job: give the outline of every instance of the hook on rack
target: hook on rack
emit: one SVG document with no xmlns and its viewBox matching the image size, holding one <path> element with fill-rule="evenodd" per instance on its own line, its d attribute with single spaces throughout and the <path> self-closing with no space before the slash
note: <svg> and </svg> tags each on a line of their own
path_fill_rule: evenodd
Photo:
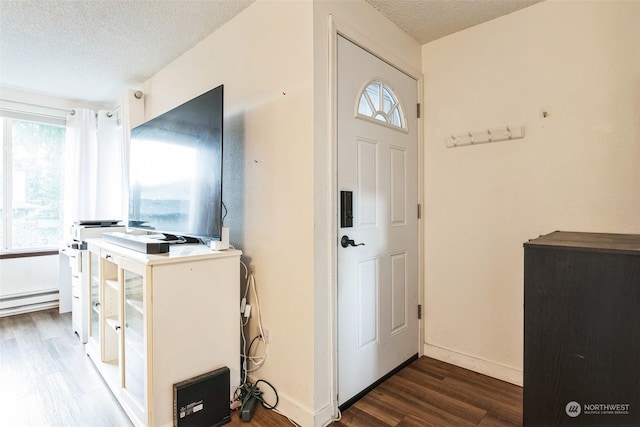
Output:
<svg viewBox="0 0 640 427">
<path fill-rule="evenodd" d="M 496 128 L 486 128 L 482 131 L 472 132 L 468 132 L 457 134 L 452 134 L 446 137 L 446 143 L 449 148 L 470 145 L 476 145 L 486 143 L 520 139 L 524 138 L 525 134 L 523 126 L 512 126 L 507 126 Z"/>
</svg>

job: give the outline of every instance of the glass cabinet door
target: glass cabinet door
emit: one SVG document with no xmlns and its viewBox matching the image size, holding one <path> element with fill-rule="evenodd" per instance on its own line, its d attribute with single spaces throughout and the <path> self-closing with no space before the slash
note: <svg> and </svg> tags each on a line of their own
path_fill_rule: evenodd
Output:
<svg viewBox="0 0 640 427">
<path fill-rule="evenodd" d="M 121 325 L 119 315 L 120 306 L 119 293 L 118 269 L 117 265 L 113 260 L 113 255 L 102 251 L 100 268 L 101 292 L 100 308 L 101 316 L 101 331 L 102 361 L 107 362 L 115 366 L 119 364 L 120 336 Z"/>
<path fill-rule="evenodd" d="M 123 272 L 124 284 L 124 358 L 124 387 L 133 399 L 140 407 L 144 407 L 145 366 L 144 321 L 143 276 L 125 269 Z"/>
<path fill-rule="evenodd" d="M 100 280 L 99 273 L 100 258 L 99 254 L 93 252 L 89 252 L 90 264 L 89 262 L 90 298 L 90 302 L 89 337 L 99 343 L 100 341 L 100 327 L 99 329 L 100 321 Z"/>
</svg>

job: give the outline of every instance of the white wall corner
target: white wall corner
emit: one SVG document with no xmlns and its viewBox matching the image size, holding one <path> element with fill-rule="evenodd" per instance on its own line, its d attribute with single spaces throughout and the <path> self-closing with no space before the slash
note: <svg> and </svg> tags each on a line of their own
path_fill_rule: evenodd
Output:
<svg viewBox="0 0 640 427">
<path fill-rule="evenodd" d="M 425 343 L 424 346 L 424 355 L 453 365 L 457 366 L 507 382 L 520 386 L 523 386 L 523 370 L 510 367 L 491 361 L 468 355 L 444 348 Z"/>
<path fill-rule="evenodd" d="M 315 418 L 314 427 L 321 427 L 326 425 L 335 418 L 334 408 L 332 404 L 328 404 L 328 405 L 319 410 L 315 414 Z"/>
</svg>

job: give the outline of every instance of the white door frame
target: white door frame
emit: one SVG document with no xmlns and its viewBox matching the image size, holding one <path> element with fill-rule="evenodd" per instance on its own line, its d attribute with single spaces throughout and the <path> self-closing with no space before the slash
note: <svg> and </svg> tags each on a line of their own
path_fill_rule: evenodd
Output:
<svg viewBox="0 0 640 427">
<path fill-rule="evenodd" d="M 338 151 L 337 122 L 337 47 L 338 35 L 342 36 L 402 72 L 413 78 L 417 81 L 417 99 L 423 106 L 423 76 L 420 70 L 415 69 L 345 23 L 331 15 L 329 19 L 329 115 L 328 119 L 329 127 L 331 162 L 330 232 L 331 286 L 331 323 L 330 328 L 332 347 L 331 363 L 332 367 L 331 394 L 334 415 L 338 413 L 338 329 L 337 314 L 338 310 L 337 269 L 338 252 L 337 247 L 338 237 L 337 218 L 338 214 L 337 195 L 337 155 Z M 418 221 L 418 294 L 419 303 L 423 304 L 424 292 L 424 221 L 425 215 L 424 200 L 424 169 L 423 126 L 422 119 L 418 119 L 418 186 L 418 201 L 422 209 L 421 215 Z M 424 326 L 425 318 L 424 313 L 418 324 L 418 352 L 421 357 L 424 352 Z"/>
</svg>

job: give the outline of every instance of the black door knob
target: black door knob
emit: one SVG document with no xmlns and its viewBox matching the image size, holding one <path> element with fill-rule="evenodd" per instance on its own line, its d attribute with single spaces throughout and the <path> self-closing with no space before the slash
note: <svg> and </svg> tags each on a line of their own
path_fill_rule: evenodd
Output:
<svg viewBox="0 0 640 427">
<path fill-rule="evenodd" d="M 363 246 L 366 244 L 362 243 L 356 243 L 346 235 L 343 235 L 341 239 L 341 245 L 343 248 L 347 248 L 349 246 Z"/>
</svg>

